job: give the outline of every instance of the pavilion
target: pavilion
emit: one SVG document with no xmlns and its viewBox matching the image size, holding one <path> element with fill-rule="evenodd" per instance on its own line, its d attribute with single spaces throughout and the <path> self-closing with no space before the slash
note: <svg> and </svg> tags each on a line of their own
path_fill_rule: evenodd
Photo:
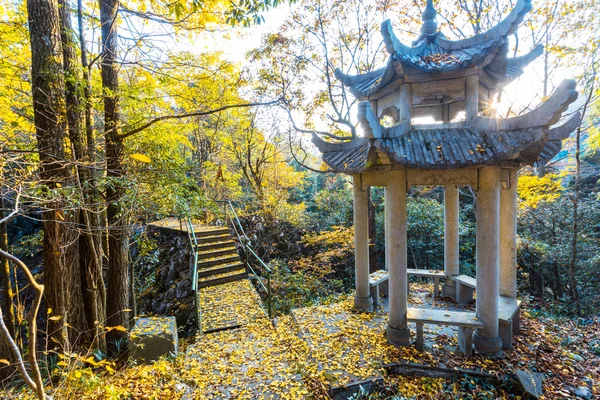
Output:
<svg viewBox="0 0 600 400">
<path fill-rule="evenodd" d="M 338 143 L 326 142 L 314 134 L 313 142 L 322 153 L 323 160 L 333 171 L 353 175 L 356 276 L 355 307 L 370 311 L 373 306 L 369 278 L 367 190 L 373 186 L 385 186 L 386 265 L 389 291 L 388 342 L 397 345 L 408 345 L 410 338 L 407 299 L 407 190 L 416 185 L 444 186 L 445 260 L 443 294 L 454 299 L 469 283 L 459 278 L 459 194 L 457 187 L 469 185 L 476 193 L 476 278 L 472 281 L 476 291 L 476 318 L 478 325 L 473 324 L 467 338 L 459 336 L 459 342 L 467 340 L 465 352 L 470 352 L 471 342 L 479 353 L 491 354 L 510 347 L 513 330 L 518 329 L 518 311 L 513 326 L 503 333 L 499 315 L 503 302 L 516 304 L 516 236 L 517 170 L 525 165 L 542 166 L 558 153 L 562 142 L 580 122 L 578 113 L 560 127 L 553 127 L 577 96 L 574 80 L 564 80 L 549 98 L 530 112 L 509 118 L 498 118 L 492 106 L 503 87 L 521 75 L 525 67 L 543 52 L 541 45 L 522 57 L 508 58 L 508 36 L 514 33 L 525 16 L 531 9 L 531 0 L 518 0 L 513 10 L 500 22 L 488 31 L 464 40 L 449 40 L 438 30 L 433 0 L 428 0 L 422 16 L 421 34 L 410 46 L 403 44 L 395 35 L 389 20 L 382 23 L 381 31 L 389 57 L 383 68 L 353 77 L 336 70 L 336 76 L 360 102 L 358 118 L 365 136 Z M 414 118 L 433 117 L 435 124 L 415 125 Z M 392 120 L 391 124 L 382 124 L 384 116 Z"/>
</svg>

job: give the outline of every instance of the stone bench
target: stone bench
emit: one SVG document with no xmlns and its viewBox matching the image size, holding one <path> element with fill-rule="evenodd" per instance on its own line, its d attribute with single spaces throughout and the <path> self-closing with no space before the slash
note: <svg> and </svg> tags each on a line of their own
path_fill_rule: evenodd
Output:
<svg viewBox="0 0 600 400">
<path fill-rule="evenodd" d="M 424 277 L 433 278 L 434 282 L 434 296 L 439 298 L 440 290 L 440 278 L 445 278 L 447 277 L 445 273 L 440 271 L 433 271 L 422 269 L 407 269 L 407 276 Z"/>
<path fill-rule="evenodd" d="M 499 296 L 498 305 L 499 335 L 503 344 L 503 349 L 510 350 L 512 345 L 512 337 L 513 333 L 517 334 L 519 332 L 520 324 L 520 307 L 521 301 L 514 298 L 503 296 Z"/>
<path fill-rule="evenodd" d="M 417 343 L 416 344 L 418 349 L 422 349 L 424 344 L 423 329 L 423 324 L 430 324 L 452 326 L 458 327 L 458 341 L 459 347 L 464 354 L 468 356 L 472 355 L 472 340 L 473 330 L 484 327 L 483 323 L 477 319 L 476 314 L 472 312 L 468 312 L 441 310 L 422 309 L 412 308 L 408 308 L 407 313 L 407 318 L 409 322 L 414 322 L 416 325 Z"/>
<path fill-rule="evenodd" d="M 387 270 L 379 270 L 370 274 L 369 276 L 370 294 L 373 302 L 373 306 L 376 307 L 379 302 L 379 288 L 382 283 L 387 283 L 388 279 L 389 279 L 389 275 Z"/>
<path fill-rule="evenodd" d="M 473 293 L 476 287 L 476 279 L 465 275 L 457 275 L 450 278 L 456 282 L 456 301 L 460 304 L 467 304 L 473 300 Z"/>
<path fill-rule="evenodd" d="M 178 349 L 178 334 L 176 321 L 175 317 L 148 317 L 136 319 L 135 324 L 130 333 L 129 348 L 129 353 L 132 359 L 142 363 L 148 363 L 158 360 L 161 356 L 170 354 L 177 355 Z"/>
<path fill-rule="evenodd" d="M 389 274 L 387 270 L 379 270 L 370 274 L 369 277 L 370 293 L 373 300 L 373 305 L 376 306 L 379 302 L 379 296 L 380 286 L 388 282 Z M 440 278 L 446 278 L 445 273 L 438 271 L 432 271 L 421 269 L 407 269 L 407 276 L 426 277 L 431 277 L 434 281 L 434 296 L 439 296 L 440 290 Z M 409 290 L 409 283 L 407 279 L 407 293 Z"/>
</svg>

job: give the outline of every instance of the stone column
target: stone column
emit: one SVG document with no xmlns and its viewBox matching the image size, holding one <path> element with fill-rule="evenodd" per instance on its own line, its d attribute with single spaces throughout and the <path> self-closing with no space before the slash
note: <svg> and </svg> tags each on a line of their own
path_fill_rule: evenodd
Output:
<svg viewBox="0 0 600 400">
<path fill-rule="evenodd" d="M 412 91 L 410 84 L 402 84 L 400 88 L 400 93 L 398 106 L 399 116 L 399 121 L 407 120 L 411 122 Z"/>
<path fill-rule="evenodd" d="M 456 299 L 456 283 L 448 277 L 459 275 L 459 191 L 455 185 L 446 185 L 444 191 L 444 271 L 448 278 L 444 281 L 443 292 L 445 296 Z"/>
<path fill-rule="evenodd" d="M 484 324 L 484 328 L 479 329 L 474 333 L 473 342 L 476 350 L 483 354 L 492 354 L 501 350 L 502 342 L 499 336 L 498 319 L 499 271 L 499 225 L 500 167 L 481 167 L 479 171 L 476 212 L 476 313 L 479 320 Z"/>
<path fill-rule="evenodd" d="M 366 191 L 362 189 L 361 176 L 357 173 L 353 178 L 354 216 L 355 254 L 355 284 L 356 292 L 354 301 L 355 307 L 369 311 L 373 310 L 373 302 L 370 295 L 369 280 L 369 248 L 368 225 L 368 195 Z"/>
<path fill-rule="evenodd" d="M 465 106 L 466 122 L 468 123 L 472 118 L 478 114 L 479 106 L 479 83 L 477 75 L 470 75 L 466 77 L 466 95 Z"/>
<path fill-rule="evenodd" d="M 408 327 L 407 314 L 407 244 L 406 171 L 402 170 L 387 171 L 388 177 L 385 198 L 385 222 L 388 227 L 387 252 L 387 258 L 389 262 L 389 317 L 387 331 L 387 339 L 389 343 L 398 346 L 404 346 L 410 344 L 410 332 Z"/>
<path fill-rule="evenodd" d="M 508 188 L 503 188 L 500 193 L 500 249 L 499 253 L 500 261 L 500 295 L 512 298 L 516 298 L 517 286 L 516 287 L 517 270 L 517 245 L 516 241 L 517 223 L 517 169 L 512 167 L 509 171 L 509 177 Z"/>
</svg>

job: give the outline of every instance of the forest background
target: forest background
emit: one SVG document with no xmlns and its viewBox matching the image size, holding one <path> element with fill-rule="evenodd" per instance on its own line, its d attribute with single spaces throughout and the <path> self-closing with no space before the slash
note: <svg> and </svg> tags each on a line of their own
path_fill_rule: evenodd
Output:
<svg viewBox="0 0 600 400">
<path fill-rule="evenodd" d="M 144 224 L 169 216 L 190 216 L 213 222 L 224 220 L 216 200 L 233 201 L 260 255 L 274 271 L 273 284 L 276 314 L 286 314 L 293 308 L 329 301 L 353 289 L 352 193 L 347 176 L 328 174 L 309 140 L 313 131 L 330 140 L 342 140 L 357 132 L 355 101 L 334 75 L 336 68 L 355 75 L 380 67 L 386 55 L 379 32 L 380 22 L 389 17 L 408 42 L 418 31 L 424 1 L 301 0 L 292 4 L 253 0 L 231 3 L 218 0 L 161 2 L 150 0 L 126 1 L 0 0 L 0 193 L 2 213 L 0 227 L 2 315 L 7 329 L 19 347 L 26 347 L 32 323 L 29 310 L 39 305 L 40 346 L 54 353 L 90 346 L 105 355 L 116 356 L 122 351 L 127 332 L 116 328 L 103 335 L 104 327 L 128 327 L 136 309 L 136 297 L 147 284 L 138 273 L 154 268 L 158 249 L 145 234 Z M 597 314 L 600 306 L 600 231 L 598 97 L 598 56 L 600 5 L 597 1 L 535 1 L 519 33 L 510 38 L 511 50 L 518 56 L 541 44 L 546 48 L 530 72 L 509 86 L 495 105 L 500 115 L 518 115 L 538 105 L 565 75 L 577 78 L 580 99 L 568 114 L 583 112 L 583 122 L 548 167 L 520 171 L 518 261 L 520 294 L 534 298 L 542 311 L 561 317 L 585 319 Z M 409 199 L 409 268 L 443 269 L 443 192 L 441 188 L 412 188 Z M 467 37 L 492 27 L 512 5 L 508 0 L 437 3 L 439 27 L 450 37 Z M 475 274 L 474 192 L 461 187 L 461 273 Z M 383 266 L 383 190 L 372 189 L 370 200 L 372 270 Z M 43 295 L 28 279 L 18 259 L 29 266 L 35 280 L 44 284 Z M 2 342 L 1 354 L 10 354 Z"/>
</svg>

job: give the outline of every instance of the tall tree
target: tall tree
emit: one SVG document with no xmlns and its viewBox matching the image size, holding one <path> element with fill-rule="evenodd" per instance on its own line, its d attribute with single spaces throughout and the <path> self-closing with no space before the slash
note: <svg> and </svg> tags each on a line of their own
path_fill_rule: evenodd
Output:
<svg viewBox="0 0 600 400">
<path fill-rule="evenodd" d="M 129 326 L 128 309 L 130 302 L 129 293 L 128 245 L 127 224 L 121 202 L 125 192 L 125 188 L 123 184 L 123 174 L 124 140 L 120 135 L 118 63 L 117 65 L 118 41 L 117 35 L 119 0 L 99 0 L 99 4 L 102 39 L 101 70 L 104 110 L 104 127 L 105 149 L 107 176 L 109 180 L 106 191 L 108 229 L 108 265 L 107 298 L 106 312 L 108 326 Z M 126 338 L 127 333 L 116 329 L 108 333 L 109 350 L 112 354 L 117 351 L 116 344 Z"/>
<path fill-rule="evenodd" d="M 56 0 L 27 0 L 31 50 L 33 111 L 40 165 L 40 177 L 48 198 L 43 213 L 43 229 L 44 233 L 43 248 L 44 282 L 49 289 L 45 295 L 47 307 L 51 308 L 53 317 L 48 322 L 50 336 L 54 345 L 60 349 L 67 349 L 69 341 L 66 323 L 69 297 L 69 285 L 64 279 L 68 274 L 68 268 L 64 265 L 65 259 L 61 256 L 65 239 L 65 218 L 60 193 L 60 189 L 68 176 L 68 170 L 65 165 L 65 156 L 64 141 L 67 130 L 63 58 L 58 4 Z"/>
<path fill-rule="evenodd" d="M 75 35 L 71 25 L 71 8 L 68 0 L 58 0 L 58 4 L 60 16 L 60 28 L 63 57 L 63 66 L 65 77 L 66 116 L 68 129 L 68 136 L 71 147 L 71 157 L 75 165 L 72 169 L 76 179 L 82 176 L 85 180 L 85 171 L 81 168 L 79 163 L 83 158 L 82 118 L 80 84 L 80 69 L 78 63 Z M 65 222 L 66 245 L 63 249 L 65 261 L 65 266 L 68 270 L 66 276 L 69 295 L 67 320 L 72 332 L 71 338 L 78 338 L 79 342 L 85 343 L 89 341 L 89 328 L 84 314 L 82 284 L 80 273 L 80 248 L 79 244 L 81 236 L 78 229 L 80 216 L 78 209 L 65 212 Z M 70 186 L 75 182 L 69 182 Z"/>
</svg>

